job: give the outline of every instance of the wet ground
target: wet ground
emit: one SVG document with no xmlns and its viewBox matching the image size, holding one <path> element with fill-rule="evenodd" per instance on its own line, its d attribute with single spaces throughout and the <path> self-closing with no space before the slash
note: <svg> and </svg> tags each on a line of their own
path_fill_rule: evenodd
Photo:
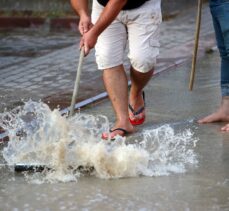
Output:
<svg viewBox="0 0 229 211">
<path fill-rule="evenodd" d="M 188 82 L 190 70 L 190 62 L 166 72 L 162 73 L 158 76 L 152 79 L 146 89 L 147 122 L 144 125 L 138 128 L 138 132 L 127 138 L 129 142 L 141 138 L 141 133 L 145 130 L 152 130 L 162 125 L 169 124 L 174 129 L 175 133 L 181 132 L 188 128 L 194 133 L 194 138 L 199 140 L 193 149 L 197 157 L 198 164 L 186 166 L 186 172 L 182 173 L 172 173 L 169 175 L 148 177 L 142 176 L 132 178 L 110 179 L 102 179 L 92 176 L 79 177 L 78 182 L 47 184 L 28 184 L 23 176 L 20 174 L 10 172 L 4 168 L 0 170 L 0 206 L 1 210 L 164 210 L 229 210 L 229 134 L 220 132 L 221 123 L 202 125 L 196 123 L 197 119 L 210 113 L 216 109 L 220 102 L 219 77 L 219 62 L 218 53 L 214 52 L 213 54 L 205 55 L 198 64 L 195 84 L 193 93 L 188 91 Z M 91 114 L 104 114 L 112 121 L 114 120 L 111 106 L 108 100 L 106 100 L 96 105 L 91 105 L 85 112 Z"/>
<path fill-rule="evenodd" d="M 103 179 L 93 176 L 81 176 L 77 182 L 33 184 L 29 183 L 22 174 L 12 172 L 6 168 L 0 168 L 0 210 L 229 210 L 229 134 L 218 131 L 224 123 L 218 123 L 206 125 L 198 125 L 195 120 L 214 111 L 220 103 L 219 76 L 219 58 L 217 52 L 202 57 L 198 64 L 197 75 L 193 92 L 188 92 L 188 84 L 190 69 L 190 58 L 193 43 L 195 10 L 191 10 L 176 18 L 163 23 L 161 35 L 161 53 L 156 71 L 161 73 L 151 80 L 146 90 L 147 119 L 145 125 L 138 128 L 138 132 L 127 138 L 128 144 L 136 140 L 141 141 L 144 131 L 154 131 L 159 127 L 169 124 L 175 134 L 182 134 L 187 135 L 187 129 L 193 133 L 193 145 L 189 146 L 191 151 L 184 149 L 182 143 L 168 152 L 162 148 L 159 155 L 166 158 L 160 165 L 170 163 L 174 168 L 167 175 L 163 173 L 163 169 L 156 170 L 152 177 L 145 176 L 125 177 L 118 179 Z M 22 99 L 31 98 L 35 100 L 43 99 L 53 102 L 50 107 L 56 107 L 59 103 L 64 107 L 69 106 L 74 82 L 78 56 L 77 45 L 80 37 L 75 37 L 75 33 L 53 33 L 30 30 L 30 31 L 0 32 L 0 70 L 1 74 L 0 89 L 0 113 L 6 108 L 10 109 L 24 103 Z M 85 62 L 78 100 L 82 100 L 104 91 L 100 76 L 101 72 L 97 71 L 92 52 Z M 214 45 L 214 39 L 211 20 L 206 4 L 203 9 L 203 19 L 201 33 L 200 51 L 202 55 L 205 48 Z M 100 114 L 106 115 L 112 123 L 114 119 L 112 108 L 109 100 L 105 99 L 98 103 L 89 105 L 82 112 L 95 115 Z M 160 135 L 161 139 L 157 147 L 176 143 L 170 141 L 174 138 L 173 134 L 169 139 L 164 138 L 163 129 Z M 187 162 L 193 152 L 198 162 Z M 179 161 L 186 162 L 185 171 L 178 165 Z M 181 159 L 180 155 L 188 155 L 185 161 L 185 156 Z M 171 67 L 168 72 L 162 71 Z M 198 140 L 195 147 L 194 140 Z M 182 62 L 182 66 L 176 67 Z M 1 164 L 4 159 L 0 158 Z M 1 149 L 5 146 L 1 144 Z"/>
</svg>

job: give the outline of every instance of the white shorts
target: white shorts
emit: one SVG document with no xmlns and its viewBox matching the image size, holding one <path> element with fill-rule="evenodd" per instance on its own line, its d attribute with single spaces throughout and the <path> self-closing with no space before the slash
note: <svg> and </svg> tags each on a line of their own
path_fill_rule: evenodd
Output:
<svg viewBox="0 0 229 211">
<path fill-rule="evenodd" d="M 117 66 L 123 64 L 125 49 L 127 45 L 127 40 L 129 45 L 128 57 L 133 68 L 140 72 L 145 73 L 153 69 L 156 63 L 156 58 L 159 53 L 159 27 L 162 21 L 161 14 L 161 0 L 149 0 L 140 7 L 135 9 L 129 10 L 122 10 L 117 17 L 102 33 L 99 37 L 95 47 L 95 51 L 96 61 L 98 65 L 98 68 L 103 70 Z M 97 2 L 97 0 L 93 0 L 92 15 L 92 22 L 95 23 L 99 17 L 104 7 Z"/>
</svg>

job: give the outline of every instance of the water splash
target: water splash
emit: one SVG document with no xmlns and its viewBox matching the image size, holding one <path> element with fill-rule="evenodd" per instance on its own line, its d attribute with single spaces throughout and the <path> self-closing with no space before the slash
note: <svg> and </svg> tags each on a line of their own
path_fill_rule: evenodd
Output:
<svg viewBox="0 0 229 211">
<path fill-rule="evenodd" d="M 93 167 L 94 171 L 90 169 L 89 173 L 101 178 L 110 178 L 135 177 L 140 175 L 149 176 L 153 176 L 168 175 L 172 173 L 178 173 L 185 172 L 189 165 L 195 166 L 198 162 L 194 150 L 197 140 L 189 128 L 179 133 L 175 133 L 174 129 L 167 125 L 162 126 L 156 129 L 148 129 L 143 132 L 143 138 L 131 144 L 127 144 L 126 139 L 119 136 L 115 142 L 101 140 L 101 133 L 109 130 L 109 120 L 104 116 L 100 115 L 96 116 L 79 113 L 70 118 L 63 117 L 58 110 L 51 111 L 47 105 L 41 102 L 28 101 L 23 107 L 17 108 L 10 112 L 6 112 L 0 115 L 0 126 L 8 130 L 10 140 L 7 145 L 3 150 L 3 156 L 8 165 L 13 165 L 16 163 L 41 164 L 47 167 L 41 173 L 29 174 L 25 174 L 26 178 L 31 182 L 37 183 L 50 182 L 62 182 L 77 181 L 77 178 L 82 175 L 82 167 Z"/>
</svg>

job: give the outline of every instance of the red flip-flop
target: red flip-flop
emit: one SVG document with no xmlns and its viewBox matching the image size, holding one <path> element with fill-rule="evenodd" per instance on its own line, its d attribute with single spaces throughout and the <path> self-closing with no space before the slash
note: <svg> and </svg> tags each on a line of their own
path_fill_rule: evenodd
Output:
<svg viewBox="0 0 229 211">
<path fill-rule="evenodd" d="M 142 113 L 143 113 L 143 112 L 145 109 L 145 94 L 143 90 L 142 94 L 144 102 L 144 106 L 139 109 L 138 109 L 136 112 L 130 104 L 128 105 L 130 110 L 134 116 L 136 116 Z M 130 117 L 129 120 L 132 125 L 140 125 L 144 123 L 145 119 L 145 115 L 143 115 L 142 118 L 138 119 L 134 120 L 136 119 L 132 120 Z"/>
<path fill-rule="evenodd" d="M 118 135 L 124 137 L 130 133 L 126 130 L 122 128 L 117 128 L 112 130 L 110 128 L 109 132 L 111 133 L 115 131 L 120 131 L 124 132 L 121 134 L 117 134 L 112 137 L 109 133 L 102 133 L 102 137 L 100 137 L 104 140 L 108 140 L 110 137 L 110 140 L 115 140 L 115 137 Z"/>
</svg>

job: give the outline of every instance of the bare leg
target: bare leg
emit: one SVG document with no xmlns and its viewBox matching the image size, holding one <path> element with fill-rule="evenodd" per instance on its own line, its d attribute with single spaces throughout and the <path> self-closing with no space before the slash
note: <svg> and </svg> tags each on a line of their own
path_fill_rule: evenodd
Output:
<svg viewBox="0 0 229 211">
<path fill-rule="evenodd" d="M 146 73 L 142 73 L 135 70 L 136 69 L 131 68 L 130 74 L 131 78 L 131 86 L 129 100 L 130 105 L 132 106 L 134 110 L 138 110 L 140 108 L 144 106 L 144 101 L 142 97 L 142 91 L 143 89 L 151 78 L 154 70 L 152 70 Z M 132 112 L 129 111 L 129 115 L 132 120 L 134 120 L 142 118 L 142 115 L 145 115 L 144 110 L 142 114 L 135 116 L 134 116 Z"/>
<path fill-rule="evenodd" d="M 128 111 L 128 90 L 127 77 L 123 67 L 123 65 L 119 66 L 104 70 L 103 74 L 103 78 L 105 86 L 112 104 L 114 110 L 116 115 L 116 122 L 113 128 L 113 129 L 118 128 L 122 128 L 128 131 L 128 132 L 132 132 L 134 131 L 134 127 L 130 124 L 129 120 Z M 115 131 L 111 133 L 111 137 L 117 135 L 117 134 L 122 135 L 123 135 L 123 131 Z"/>
<path fill-rule="evenodd" d="M 229 122 L 229 96 L 225 96 L 227 97 L 223 97 L 220 108 L 214 113 L 198 121 L 198 123 L 202 123 L 202 124 L 206 123 L 221 122 Z M 221 129 L 223 130 L 229 131 L 229 125 L 226 125 L 226 126 Z M 228 127 L 228 130 L 227 129 Z"/>
</svg>

